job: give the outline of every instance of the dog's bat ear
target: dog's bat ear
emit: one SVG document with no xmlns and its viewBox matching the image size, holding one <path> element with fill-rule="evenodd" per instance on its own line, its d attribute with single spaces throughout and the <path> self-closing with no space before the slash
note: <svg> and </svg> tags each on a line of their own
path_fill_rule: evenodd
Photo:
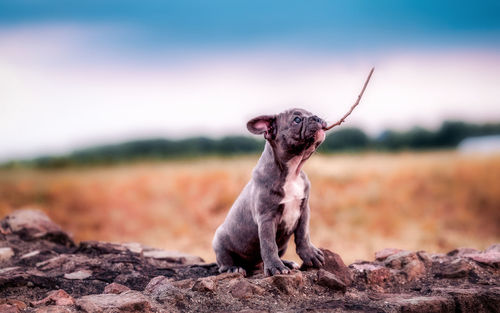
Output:
<svg viewBox="0 0 500 313">
<path fill-rule="evenodd" d="M 272 115 L 262 115 L 264 116 L 259 116 L 250 120 L 247 124 L 247 128 L 251 133 L 256 134 L 265 134 L 266 140 L 267 138 L 270 133 L 273 133 L 274 128 L 276 119 L 276 116 Z"/>
</svg>

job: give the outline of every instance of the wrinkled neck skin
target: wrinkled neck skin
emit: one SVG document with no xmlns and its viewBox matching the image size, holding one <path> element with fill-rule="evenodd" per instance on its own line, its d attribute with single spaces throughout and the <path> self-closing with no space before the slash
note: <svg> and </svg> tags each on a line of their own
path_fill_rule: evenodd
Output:
<svg viewBox="0 0 500 313">
<path fill-rule="evenodd" d="M 257 180 L 261 180 L 258 178 L 268 177 L 271 175 L 276 178 L 280 177 L 284 179 L 290 174 L 295 176 L 300 174 L 300 172 L 305 161 L 311 156 L 314 151 L 314 145 L 307 149 L 303 154 L 296 156 L 284 156 L 279 154 L 278 148 L 273 143 L 266 141 L 265 147 L 254 171 L 254 176 Z"/>
</svg>

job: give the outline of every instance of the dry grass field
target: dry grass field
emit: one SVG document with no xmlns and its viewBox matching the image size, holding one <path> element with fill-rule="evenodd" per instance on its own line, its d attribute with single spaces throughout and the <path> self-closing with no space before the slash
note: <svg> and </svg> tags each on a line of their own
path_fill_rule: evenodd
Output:
<svg viewBox="0 0 500 313">
<path fill-rule="evenodd" d="M 421 153 L 341 155 L 330 156 L 314 155 L 304 167 L 312 183 L 311 198 L 311 237 L 314 245 L 331 249 L 341 254 L 347 263 L 360 259 L 372 259 L 374 251 L 387 247 L 418 249 L 443 252 L 458 246 L 485 247 L 500 240 L 500 156 L 479 156 L 461 155 L 455 152 L 427 152 Z M 76 240 L 100 240 L 120 242 L 138 242 L 152 246 L 200 255 L 208 261 L 214 261 L 215 257 L 211 247 L 212 236 L 216 228 L 223 220 L 228 209 L 250 177 L 258 156 L 225 159 L 213 158 L 184 161 L 153 162 L 103 167 L 45 170 L 20 169 L 0 171 L 0 212 L 2 216 L 17 208 L 39 208 L 73 234 Z M 288 259 L 298 260 L 292 243 L 287 254 Z"/>
</svg>

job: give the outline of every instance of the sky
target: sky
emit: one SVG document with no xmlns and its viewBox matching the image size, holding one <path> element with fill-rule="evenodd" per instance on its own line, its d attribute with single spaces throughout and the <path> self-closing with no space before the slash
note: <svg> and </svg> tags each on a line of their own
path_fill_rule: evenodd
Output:
<svg viewBox="0 0 500 313">
<path fill-rule="evenodd" d="M 460 119 L 472 122 L 500 122 L 500 1 L 366 1 L 356 0 L 334 1 L 117 1 L 0 0 L 0 160 L 68 152 L 75 148 L 139 138 L 156 137 L 177 138 L 196 135 L 217 136 L 247 134 L 245 122 L 256 115 L 277 113 L 291 107 L 303 107 L 330 121 L 335 121 L 346 112 L 355 100 L 371 67 L 375 65 L 375 73 L 359 106 L 343 125 L 360 127 L 374 136 L 385 128 L 406 129 L 418 125 L 435 129 L 444 119 Z"/>
</svg>

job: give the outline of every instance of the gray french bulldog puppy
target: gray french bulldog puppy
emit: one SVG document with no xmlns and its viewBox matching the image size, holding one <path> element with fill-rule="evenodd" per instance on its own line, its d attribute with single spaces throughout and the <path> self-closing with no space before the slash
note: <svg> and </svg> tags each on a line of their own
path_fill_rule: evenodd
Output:
<svg viewBox="0 0 500 313">
<path fill-rule="evenodd" d="M 322 251 L 311 245 L 308 228 L 310 209 L 308 204 L 310 183 L 305 173 L 301 170 L 304 163 L 324 140 L 326 124 L 323 120 L 307 111 L 300 109 L 291 109 L 276 115 L 268 115 L 256 117 L 247 123 L 248 130 L 255 134 L 263 134 L 266 141 L 264 150 L 253 172 L 252 177 L 232 206 L 224 222 L 217 228 L 213 241 L 213 246 L 220 272 L 239 272 L 246 276 L 246 271 L 254 269 L 263 262 L 265 275 L 286 274 L 299 267 L 296 263 L 279 259 L 286 251 L 290 236 L 295 235 L 296 251 L 306 266 L 320 267 L 325 263 Z"/>
</svg>

